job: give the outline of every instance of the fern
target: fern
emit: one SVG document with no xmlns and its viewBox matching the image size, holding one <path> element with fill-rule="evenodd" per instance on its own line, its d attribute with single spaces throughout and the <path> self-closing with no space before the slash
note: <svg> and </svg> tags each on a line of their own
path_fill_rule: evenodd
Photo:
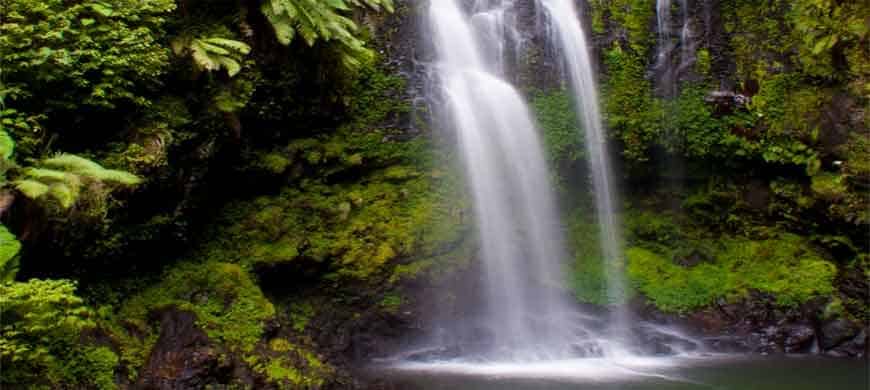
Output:
<svg viewBox="0 0 870 390">
<path fill-rule="evenodd" d="M 11 232 L 4 226 L 0 224 L 0 284 L 12 281 L 18 269 L 18 254 L 21 248 L 21 244 Z"/>
<path fill-rule="evenodd" d="M 68 209 L 77 203 L 81 196 L 83 190 L 88 184 L 92 185 L 91 189 L 95 189 L 104 184 L 109 184 L 126 187 L 134 186 L 142 182 L 140 178 L 126 171 L 107 169 L 91 160 L 72 154 L 61 153 L 53 157 L 43 160 L 39 167 L 31 167 L 23 170 L 20 178 L 14 181 L 15 188 L 28 198 L 36 200 L 48 198 L 52 199 L 64 209 Z M 102 196 L 106 196 L 108 192 L 97 191 Z"/>
<path fill-rule="evenodd" d="M 197 38 L 183 35 L 172 42 L 172 47 L 175 54 L 181 56 L 188 55 L 192 58 L 195 65 L 199 70 L 210 71 L 217 71 L 221 69 L 225 69 L 231 78 L 240 72 L 242 67 L 242 62 L 245 56 L 250 53 L 251 47 L 245 43 L 236 40 L 218 37 L 203 37 Z"/>
<path fill-rule="evenodd" d="M 14 151 L 15 144 L 13 140 L 9 134 L 5 130 L 0 129 L 0 157 L 5 160 L 10 159 Z"/>
<path fill-rule="evenodd" d="M 342 61 L 344 65 L 352 67 L 358 65 L 361 59 L 371 56 L 371 52 L 365 48 L 364 42 L 355 36 L 358 27 L 347 15 L 352 6 L 359 7 L 367 7 L 376 11 L 384 10 L 390 12 L 394 11 L 392 0 L 268 0 L 263 3 L 261 10 L 273 27 L 278 41 L 284 45 L 289 45 L 298 34 L 311 47 L 318 41 L 331 42 L 338 42 L 344 49 Z"/>
<path fill-rule="evenodd" d="M 76 155 L 66 153 L 62 153 L 43 161 L 43 165 L 82 176 L 102 181 L 114 183 L 129 186 L 137 185 L 141 182 L 140 178 L 126 171 L 107 169 L 93 161 Z M 43 171 L 51 171 L 49 168 Z"/>
<path fill-rule="evenodd" d="M 15 188 L 27 197 L 32 199 L 36 199 L 40 198 L 49 192 L 49 186 L 38 181 L 34 180 L 26 179 L 20 180 L 15 180 Z"/>
</svg>

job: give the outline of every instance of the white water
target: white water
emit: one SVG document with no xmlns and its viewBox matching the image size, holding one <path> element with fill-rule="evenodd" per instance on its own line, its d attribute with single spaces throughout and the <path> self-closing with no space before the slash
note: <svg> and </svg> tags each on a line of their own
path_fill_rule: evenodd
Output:
<svg viewBox="0 0 870 390">
<path fill-rule="evenodd" d="M 607 148 L 606 137 L 602 121 L 595 78 L 586 37 L 572 0 L 539 0 L 547 11 L 555 36 L 551 38 L 556 45 L 567 66 L 572 89 L 576 95 L 577 111 L 582 118 L 582 123 L 585 134 L 585 144 L 595 201 L 602 252 L 607 263 L 608 293 L 611 302 L 620 303 L 624 297 L 623 254 L 620 243 L 619 226 L 615 212 L 616 196 Z M 629 325 L 626 311 L 616 309 L 613 327 L 615 337 L 622 338 Z"/>
<path fill-rule="evenodd" d="M 467 15 L 454 0 L 431 0 L 429 7 L 429 21 L 437 59 L 436 70 L 440 92 L 447 104 L 446 118 L 456 132 L 465 170 L 474 202 L 475 219 L 479 232 L 485 277 L 485 326 L 491 338 L 489 355 L 496 360 L 528 361 L 569 356 L 574 333 L 565 314 L 570 312 L 569 304 L 560 297 L 562 246 L 554 196 L 540 141 L 528 108 L 517 91 L 502 78 L 505 34 L 510 29 L 505 26 L 507 1 L 477 1 L 472 15 Z"/>
<path fill-rule="evenodd" d="M 655 67 L 660 75 L 657 84 L 665 95 L 672 96 L 677 93 L 677 83 L 680 75 L 692 65 L 695 59 L 695 50 L 694 43 L 689 15 L 688 0 L 680 0 L 679 11 L 681 16 L 679 33 L 675 34 L 673 27 L 674 23 L 671 0 L 657 0 L 656 5 L 658 40 Z"/>
</svg>

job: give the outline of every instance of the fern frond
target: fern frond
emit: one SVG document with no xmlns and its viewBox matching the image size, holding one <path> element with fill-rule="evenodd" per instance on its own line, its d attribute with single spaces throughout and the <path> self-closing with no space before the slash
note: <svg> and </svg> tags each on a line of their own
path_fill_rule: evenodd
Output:
<svg viewBox="0 0 870 390">
<path fill-rule="evenodd" d="M 44 182 L 58 181 L 62 182 L 67 180 L 67 173 L 59 170 L 43 168 L 28 168 L 24 170 L 24 175 L 36 180 Z"/>
<path fill-rule="evenodd" d="M 250 53 L 252 47 L 242 42 L 224 38 L 213 37 L 209 38 L 201 38 L 193 39 L 189 42 L 188 47 L 195 64 L 201 69 L 209 71 L 216 71 L 222 68 L 226 70 L 231 77 L 236 75 L 241 69 L 241 63 L 244 56 Z"/>
<path fill-rule="evenodd" d="M 29 179 L 23 179 L 14 181 L 15 188 L 28 198 L 33 199 L 38 199 L 45 195 L 49 190 L 49 186 L 38 181 Z"/>
<path fill-rule="evenodd" d="M 70 208 L 78 199 L 79 195 L 79 191 L 63 183 L 59 183 L 50 187 L 49 193 L 52 197 L 56 199 L 61 206 L 65 209 Z"/>
<path fill-rule="evenodd" d="M 11 137 L 6 131 L 0 130 L 0 157 L 5 160 L 7 160 L 11 157 L 14 152 L 15 144 L 14 140 Z"/>
<path fill-rule="evenodd" d="M 99 180 L 128 186 L 133 186 L 141 183 L 142 179 L 134 174 L 120 170 L 103 169 L 98 175 L 93 177 Z"/>
<path fill-rule="evenodd" d="M 105 169 L 97 163 L 89 159 L 81 157 L 77 155 L 66 153 L 59 153 L 53 157 L 43 160 L 43 165 L 60 169 L 70 172 L 77 173 L 96 171 Z"/>
</svg>

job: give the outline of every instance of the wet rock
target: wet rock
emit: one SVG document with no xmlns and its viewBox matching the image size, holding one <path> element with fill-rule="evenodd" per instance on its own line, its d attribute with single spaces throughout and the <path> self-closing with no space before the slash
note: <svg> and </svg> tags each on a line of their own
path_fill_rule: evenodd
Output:
<svg viewBox="0 0 870 390">
<path fill-rule="evenodd" d="M 678 265 L 688 268 L 693 267 L 705 262 L 710 262 L 712 259 L 708 255 L 697 249 L 694 249 L 686 255 L 680 256 L 676 256 L 673 261 Z"/>
<path fill-rule="evenodd" d="M 750 98 L 744 95 L 735 93 L 731 91 L 712 91 L 705 97 L 705 101 L 715 107 L 715 112 L 720 115 L 729 114 L 746 107 L 750 100 Z"/>
<path fill-rule="evenodd" d="M 827 351 L 827 354 L 835 356 L 850 357 L 861 357 L 868 356 L 868 332 L 866 328 L 861 330 L 855 337 L 831 350 Z"/>
<path fill-rule="evenodd" d="M 235 371 L 231 363 L 220 357 L 220 351 L 216 350 L 205 333 L 196 326 L 196 316 L 193 312 L 170 309 L 158 314 L 160 321 L 160 335 L 153 348 L 145 366 L 141 371 L 135 389 L 184 389 L 203 388 L 210 385 L 227 384 L 233 378 L 238 379 L 241 375 Z"/>
<path fill-rule="evenodd" d="M 812 350 L 815 339 L 815 330 L 810 324 L 791 324 L 783 327 L 782 332 L 784 336 L 783 344 L 785 352 L 790 353 L 802 353 L 809 352 Z"/>
<path fill-rule="evenodd" d="M 847 320 L 840 318 L 826 323 L 820 329 L 821 333 L 819 338 L 820 346 L 825 351 L 832 349 L 855 337 L 860 331 L 854 324 Z"/>
</svg>

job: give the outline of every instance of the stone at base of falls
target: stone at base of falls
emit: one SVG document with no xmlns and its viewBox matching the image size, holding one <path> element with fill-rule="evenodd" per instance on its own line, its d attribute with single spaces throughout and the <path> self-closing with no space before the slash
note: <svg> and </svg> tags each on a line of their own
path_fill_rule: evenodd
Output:
<svg viewBox="0 0 870 390">
<path fill-rule="evenodd" d="M 254 380 L 237 366 L 232 358 L 226 359 L 221 357 L 221 352 L 196 324 L 197 318 L 193 312 L 168 309 L 155 315 L 160 319 L 160 335 L 146 362 L 134 387 L 150 389 L 186 389 L 201 388 L 226 382 L 231 378 L 237 382 L 254 386 Z"/>
<path fill-rule="evenodd" d="M 703 339 L 711 351 L 726 352 L 773 354 L 782 353 L 817 353 L 837 357 L 862 357 L 868 355 L 867 340 L 867 331 L 861 324 L 842 318 L 824 319 L 822 315 L 825 304 L 824 300 L 814 300 L 798 307 L 786 308 L 775 305 L 775 297 L 754 291 L 748 298 L 738 302 L 728 302 L 722 301 L 707 309 L 682 316 L 657 312 L 654 308 L 642 314 L 645 319 L 658 323 L 675 324 L 689 330 Z"/>
</svg>

